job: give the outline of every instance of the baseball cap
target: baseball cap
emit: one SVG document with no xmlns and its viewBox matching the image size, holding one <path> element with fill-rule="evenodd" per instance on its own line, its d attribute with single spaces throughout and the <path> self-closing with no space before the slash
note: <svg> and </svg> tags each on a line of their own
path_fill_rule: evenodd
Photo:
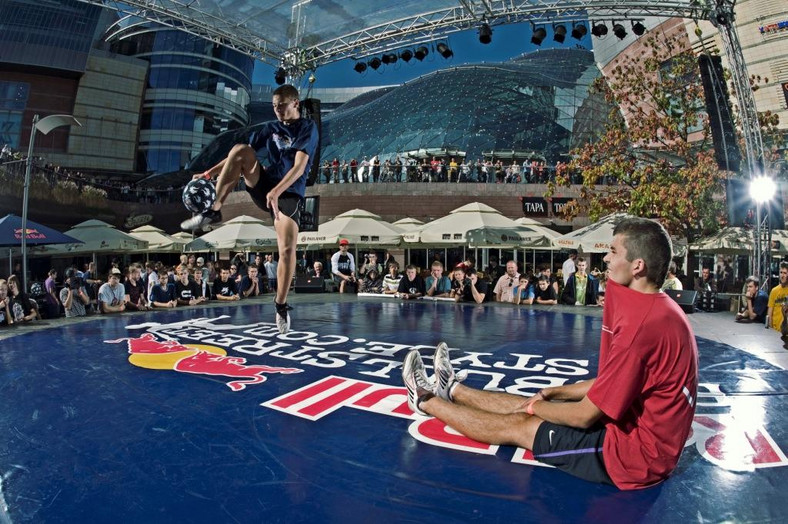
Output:
<svg viewBox="0 0 788 524">
<path fill-rule="evenodd" d="M 348 245 L 349 243 L 349 241 L 348 240 L 343 238 L 344 239 L 340 239 L 339 244 L 340 245 Z"/>
<path fill-rule="evenodd" d="M 204 264 L 204 259 L 203 257 L 199 257 L 196 259 L 196 263 L 199 264 Z"/>
<path fill-rule="evenodd" d="M 113 267 L 110 271 L 110 275 L 121 275 L 122 273 L 120 270 L 120 269 Z"/>
</svg>

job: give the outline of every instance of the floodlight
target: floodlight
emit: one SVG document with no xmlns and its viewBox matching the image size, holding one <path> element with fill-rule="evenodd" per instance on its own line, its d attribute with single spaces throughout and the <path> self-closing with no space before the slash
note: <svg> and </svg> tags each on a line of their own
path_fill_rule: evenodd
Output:
<svg viewBox="0 0 788 524">
<path fill-rule="evenodd" d="M 757 203 L 764 204 L 772 200 L 777 191 L 777 187 L 774 180 L 767 176 L 759 176 L 754 178 L 753 178 L 750 184 L 750 195 Z"/>
<path fill-rule="evenodd" d="M 283 67 L 279 67 L 276 71 L 274 77 L 276 84 L 281 85 L 285 83 L 287 75 L 286 71 Z"/>
<path fill-rule="evenodd" d="M 453 52 L 447 45 L 447 44 L 440 42 L 436 47 L 437 50 L 441 55 L 444 59 L 448 59 L 452 57 L 453 56 Z"/>
<path fill-rule="evenodd" d="M 531 39 L 531 43 L 538 46 L 541 46 L 542 42 L 546 36 L 546 31 L 543 27 L 539 27 L 533 30 L 533 34 Z"/>
<path fill-rule="evenodd" d="M 613 26 L 613 32 L 618 39 L 620 40 L 624 39 L 627 35 L 628 34 L 622 24 L 616 22 Z"/>
<path fill-rule="evenodd" d="M 554 33 L 553 40 L 559 43 L 563 43 L 565 40 L 567 31 L 565 25 L 560 24 L 553 26 L 553 31 Z"/>
<path fill-rule="evenodd" d="M 639 21 L 632 23 L 632 27 L 633 33 L 637 36 L 641 36 L 645 33 L 646 27 Z"/>
<path fill-rule="evenodd" d="M 580 41 L 587 33 L 587 29 L 585 25 L 581 23 L 579 23 L 575 25 L 574 24 L 571 34 L 572 37 Z"/>
<path fill-rule="evenodd" d="M 591 31 L 592 35 L 597 36 L 595 37 L 600 37 L 604 36 L 608 34 L 608 30 L 607 26 L 603 23 L 599 23 L 601 24 L 594 24 Z"/>
<path fill-rule="evenodd" d="M 479 28 L 479 41 L 483 44 L 487 44 L 491 43 L 492 31 L 488 23 L 484 22 Z"/>
</svg>

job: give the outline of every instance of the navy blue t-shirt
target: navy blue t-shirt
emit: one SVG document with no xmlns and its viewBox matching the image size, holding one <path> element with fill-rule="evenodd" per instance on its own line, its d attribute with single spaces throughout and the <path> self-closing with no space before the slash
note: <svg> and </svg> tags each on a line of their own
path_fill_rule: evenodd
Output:
<svg viewBox="0 0 788 524">
<path fill-rule="evenodd" d="M 255 151 L 259 163 L 266 168 L 265 180 L 261 180 L 266 189 L 272 188 L 281 181 L 293 166 L 297 152 L 301 151 L 308 155 L 308 161 L 304 171 L 301 175 L 285 192 L 295 194 L 304 199 L 307 176 L 310 170 L 318 143 L 318 132 L 316 124 L 313 120 L 301 118 L 287 125 L 278 121 L 268 122 L 249 136 L 249 144 Z"/>
</svg>

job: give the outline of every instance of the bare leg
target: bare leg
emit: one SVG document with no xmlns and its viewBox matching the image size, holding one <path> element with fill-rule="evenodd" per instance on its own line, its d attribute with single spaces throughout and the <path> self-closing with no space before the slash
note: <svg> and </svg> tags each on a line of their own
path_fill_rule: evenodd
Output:
<svg viewBox="0 0 788 524">
<path fill-rule="evenodd" d="M 474 440 L 491 444 L 514 445 L 528 449 L 532 449 L 537 429 L 542 422 L 540 418 L 521 412 L 504 414 L 500 413 L 494 413 L 468 406 L 450 403 L 438 397 L 434 397 L 420 403 L 419 408 L 442 421 L 451 428 Z"/>
<path fill-rule="evenodd" d="M 260 172 L 260 166 L 255 155 L 254 151 L 250 146 L 243 144 L 239 144 L 232 148 L 218 177 L 216 187 L 217 197 L 212 209 L 216 211 L 220 210 L 224 201 L 239 181 L 241 174 L 245 176 L 245 182 L 248 187 L 254 187 L 259 180 Z"/>
<path fill-rule="evenodd" d="M 288 292 L 295 271 L 296 261 L 296 247 L 298 231 L 298 226 L 295 221 L 280 212 L 279 218 L 274 221 L 274 225 L 277 235 L 279 259 L 277 267 L 277 286 L 275 302 L 279 304 L 286 304 Z"/>
<path fill-rule="evenodd" d="M 510 414 L 518 412 L 522 412 L 522 406 L 529 399 L 519 395 L 514 395 L 502 392 L 493 392 L 474 389 L 461 384 L 457 384 L 452 391 L 453 401 L 458 404 L 465 406 L 472 407 L 478 410 L 499 414 Z"/>
</svg>

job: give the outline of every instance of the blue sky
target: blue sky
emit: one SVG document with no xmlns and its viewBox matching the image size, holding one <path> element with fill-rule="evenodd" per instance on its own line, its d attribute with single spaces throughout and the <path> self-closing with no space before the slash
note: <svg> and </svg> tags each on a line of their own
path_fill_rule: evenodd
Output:
<svg viewBox="0 0 788 524">
<path fill-rule="evenodd" d="M 547 27 L 547 35 L 540 48 L 531 43 L 532 29 L 529 23 L 493 26 L 492 42 L 486 45 L 479 43 L 477 29 L 455 33 L 444 39 L 437 41 L 446 41 L 455 54 L 451 59 L 444 59 L 430 47 L 430 52 L 423 62 L 413 59 L 406 63 L 399 59 L 396 64 L 381 66 L 376 72 L 370 68 L 363 74 L 356 73 L 353 69 L 356 60 L 342 60 L 319 68 L 315 73 L 316 80 L 314 87 L 318 88 L 337 87 L 355 87 L 400 84 L 434 71 L 464 64 L 504 61 L 524 53 L 540 49 L 563 48 L 573 48 L 578 45 L 591 50 L 591 38 L 590 31 L 580 42 L 567 34 L 564 44 L 558 44 L 552 40 L 552 28 Z M 253 77 L 253 83 L 275 85 L 273 78 L 274 69 L 269 65 L 257 62 Z M 571 26 L 567 25 L 567 30 L 571 33 Z"/>
</svg>

